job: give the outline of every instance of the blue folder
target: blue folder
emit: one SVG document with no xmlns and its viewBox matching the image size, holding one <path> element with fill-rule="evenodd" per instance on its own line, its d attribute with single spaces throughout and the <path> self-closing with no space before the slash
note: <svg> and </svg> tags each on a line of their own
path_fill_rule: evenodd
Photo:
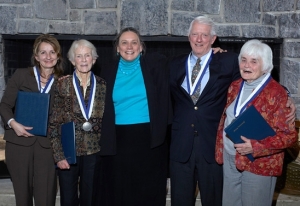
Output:
<svg viewBox="0 0 300 206">
<path fill-rule="evenodd" d="M 75 127 L 74 122 L 69 122 L 61 125 L 61 141 L 63 149 L 64 155 L 66 159 L 69 164 L 76 164 L 76 150 L 75 131 Z"/>
<path fill-rule="evenodd" d="M 17 122 L 25 126 L 32 127 L 34 128 L 32 130 L 28 130 L 28 132 L 34 135 L 41 136 L 47 136 L 48 116 L 49 112 L 49 108 L 50 94 L 46 93 L 31 92 L 19 91 L 17 96 L 17 100 L 16 100 L 14 117 Z"/>
<path fill-rule="evenodd" d="M 249 139 L 261 140 L 265 138 L 270 136 L 274 136 L 276 134 L 272 127 L 271 127 L 256 109 L 252 104 L 249 108 L 248 108 L 233 121 L 230 125 L 225 128 L 225 131 L 228 136 L 235 144 L 239 143 L 243 143 L 245 142 L 241 139 L 241 135 Z M 251 153 L 246 156 L 253 162 L 254 158 Z"/>
</svg>

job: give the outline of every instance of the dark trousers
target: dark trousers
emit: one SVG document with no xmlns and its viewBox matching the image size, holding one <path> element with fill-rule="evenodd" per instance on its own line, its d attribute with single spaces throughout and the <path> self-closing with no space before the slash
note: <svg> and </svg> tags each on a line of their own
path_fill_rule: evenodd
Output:
<svg viewBox="0 0 300 206">
<path fill-rule="evenodd" d="M 53 150 L 50 148 L 45 148 L 40 145 L 37 140 L 33 145 L 29 146 L 24 146 L 11 143 L 7 141 L 6 144 L 6 163 L 12 180 L 15 196 L 17 206 L 32 206 L 34 201 L 34 206 L 54 206 L 55 204 L 57 188 L 57 179 L 53 157 Z M 25 138 L 24 136 L 19 138 Z"/>
<path fill-rule="evenodd" d="M 223 174 L 222 167 L 216 163 L 208 163 L 202 155 L 198 146 L 199 144 L 199 136 L 195 137 L 194 147 L 190 158 L 187 162 L 183 163 L 170 160 L 171 193 L 171 202 L 172 206 L 195 206 L 195 192 L 197 181 L 200 193 L 202 206 L 221 206 L 222 204 Z"/>
<path fill-rule="evenodd" d="M 143 123 L 145 124 L 123 125 L 116 125 L 117 139 L 117 154 L 112 156 L 99 156 L 99 164 L 100 168 L 95 170 L 97 179 L 96 181 L 94 193 L 94 202 L 93 206 L 97 205 L 100 206 L 165 206 L 166 202 L 166 188 L 167 170 L 168 166 L 167 161 L 167 146 L 166 142 L 155 148 L 150 148 L 150 123 Z"/>
<path fill-rule="evenodd" d="M 77 164 L 71 165 L 69 170 L 62 170 L 58 169 L 58 172 L 60 189 L 61 205 L 64 206 L 91 206 L 92 196 L 94 171 L 95 167 L 96 159 L 96 153 L 91 155 L 81 156 L 76 156 Z M 79 195 L 78 192 L 78 185 L 79 187 Z"/>
</svg>

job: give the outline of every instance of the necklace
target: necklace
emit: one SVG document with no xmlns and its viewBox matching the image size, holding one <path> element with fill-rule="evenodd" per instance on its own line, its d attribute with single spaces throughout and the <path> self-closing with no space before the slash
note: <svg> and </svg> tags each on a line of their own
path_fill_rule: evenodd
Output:
<svg viewBox="0 0 300 206">
<path fill-rule="evenodd" d="M 139 65 L 138 64 L 132 69 L 125 70 L 121 67 L 120 66 L 120 70 L 123 74 L 128 75 L 132 74 L 135 70 L 136 71 Z"/>
<path fill-rule="evenodd" d="M 39 81 L 44 84 L 45 84 L 49 81 L 47 79 L 44 83 L 44 81 Z"/>
</svg>

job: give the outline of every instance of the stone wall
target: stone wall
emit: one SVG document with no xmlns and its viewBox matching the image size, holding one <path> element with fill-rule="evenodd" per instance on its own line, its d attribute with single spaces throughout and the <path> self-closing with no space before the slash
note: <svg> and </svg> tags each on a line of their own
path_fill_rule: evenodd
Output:
<svg viewBox="0 0 300 206">
<path fill-rule="evenodd" d="M 4 88 L 3 67 L 3 49 L 1 34 L 38 34 L 43 33 L 66 34 L 95 35 L 114 35 L 124 27 L 131 26 L 139 29 L 142 35 L 152 36 L 157 35 L 168 35 L 185 36 L 190 22 L 195 17 L 201 15 L 206 15 L 212 18 L 217 23 L 218 29 L 218 35 L 224 37 L 244 37 L 253 38 L 257 37 L 276 38 L 284 38 L 281 54 L 281 64 L 280 71 L 281 83 L 288 87 L 297 105 L 297 117 L 300 118 L 300 93 L 299 89 L 300 83 L 300 51 L 300 0 L 187 0 L 77 0 L 0 0 L 0 96 Z"/>
</svg>

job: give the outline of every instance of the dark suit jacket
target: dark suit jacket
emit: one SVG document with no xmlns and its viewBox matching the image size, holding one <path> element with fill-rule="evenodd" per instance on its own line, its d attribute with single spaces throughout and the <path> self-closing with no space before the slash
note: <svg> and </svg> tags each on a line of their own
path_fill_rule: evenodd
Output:
<svg viewBox="0 0 300 206">
<path fill-rule="evenodd" d="M 209 163 L 215 162 L 215 145 L 218 125 L 220 121 L 221 115 L 225 106 L 226 102 L 227 89 L 232 82 L 240 77 L 237 55 L 229 52 L 225 53 L 218 53 L 214 55 L 209 66 L 210 75 L 209 80 L 195 106 L 192 100 L 187 92 L 181 86 L 186 74 L 186 70 L 185 68 L 188 55 L 181 55 L 173 59 L 170 65 L 170 89 L 173 102 L 173 113 L 172 132 L 170 150 L 170 157 L 172 161 L 184 162 L 188 161 L 192 151 L 195 135 L 198 135 L 200 139 L 200 144 L 197 148 L 201 148 L 200 154 L 201 153 Z"/>
<path fill-rule="evenodd" d="M 35 136 L 27 138 L 17 136 L 13 129 L 9 128 L 7 124 L 8 120 L 15 117 L 13 112 L 18 91 L 39 92 L 37 83 L 33 72 L 33 68 L 28 68 L 26 69 L 18 69 L 8 81 L 7 84 L 6 89 L 2 98 L 0 106 L 0 114 L 4 123 L 5 129 L 4 139 L 9 142 L 16 144 L 25 146 L 29 146 L 33 144 L 37 139 L 42 146 L 46 148 L 50 148 L 50 140 L 46 137 Z M 53 89 L 51 89 L 50 94 L 52 93 Z"/>
<path fill-rule="evenodd" d="M 168 72 L 166 64 L 166 58 L 163 56 L 156 53 L 151 54 L 142 55 L 140 59 L 142 71 L 144 79 L 149 108 L 151 135 L 151 149 L 164 143 L 168 124 L 171 120 L 169 88 L 168 79 Z M 119 59 L 112 66 L 111 68 L 102 68 L 100 76 L 105 79 L 107 86 L 104 115 L 102 125 L 102 135 L 100 141 L 101 148 L 100 155 L 116 155 L 116 142 L 115 119 L 115 113 L 112 95 L 118 67 Z"/>
</svg>

